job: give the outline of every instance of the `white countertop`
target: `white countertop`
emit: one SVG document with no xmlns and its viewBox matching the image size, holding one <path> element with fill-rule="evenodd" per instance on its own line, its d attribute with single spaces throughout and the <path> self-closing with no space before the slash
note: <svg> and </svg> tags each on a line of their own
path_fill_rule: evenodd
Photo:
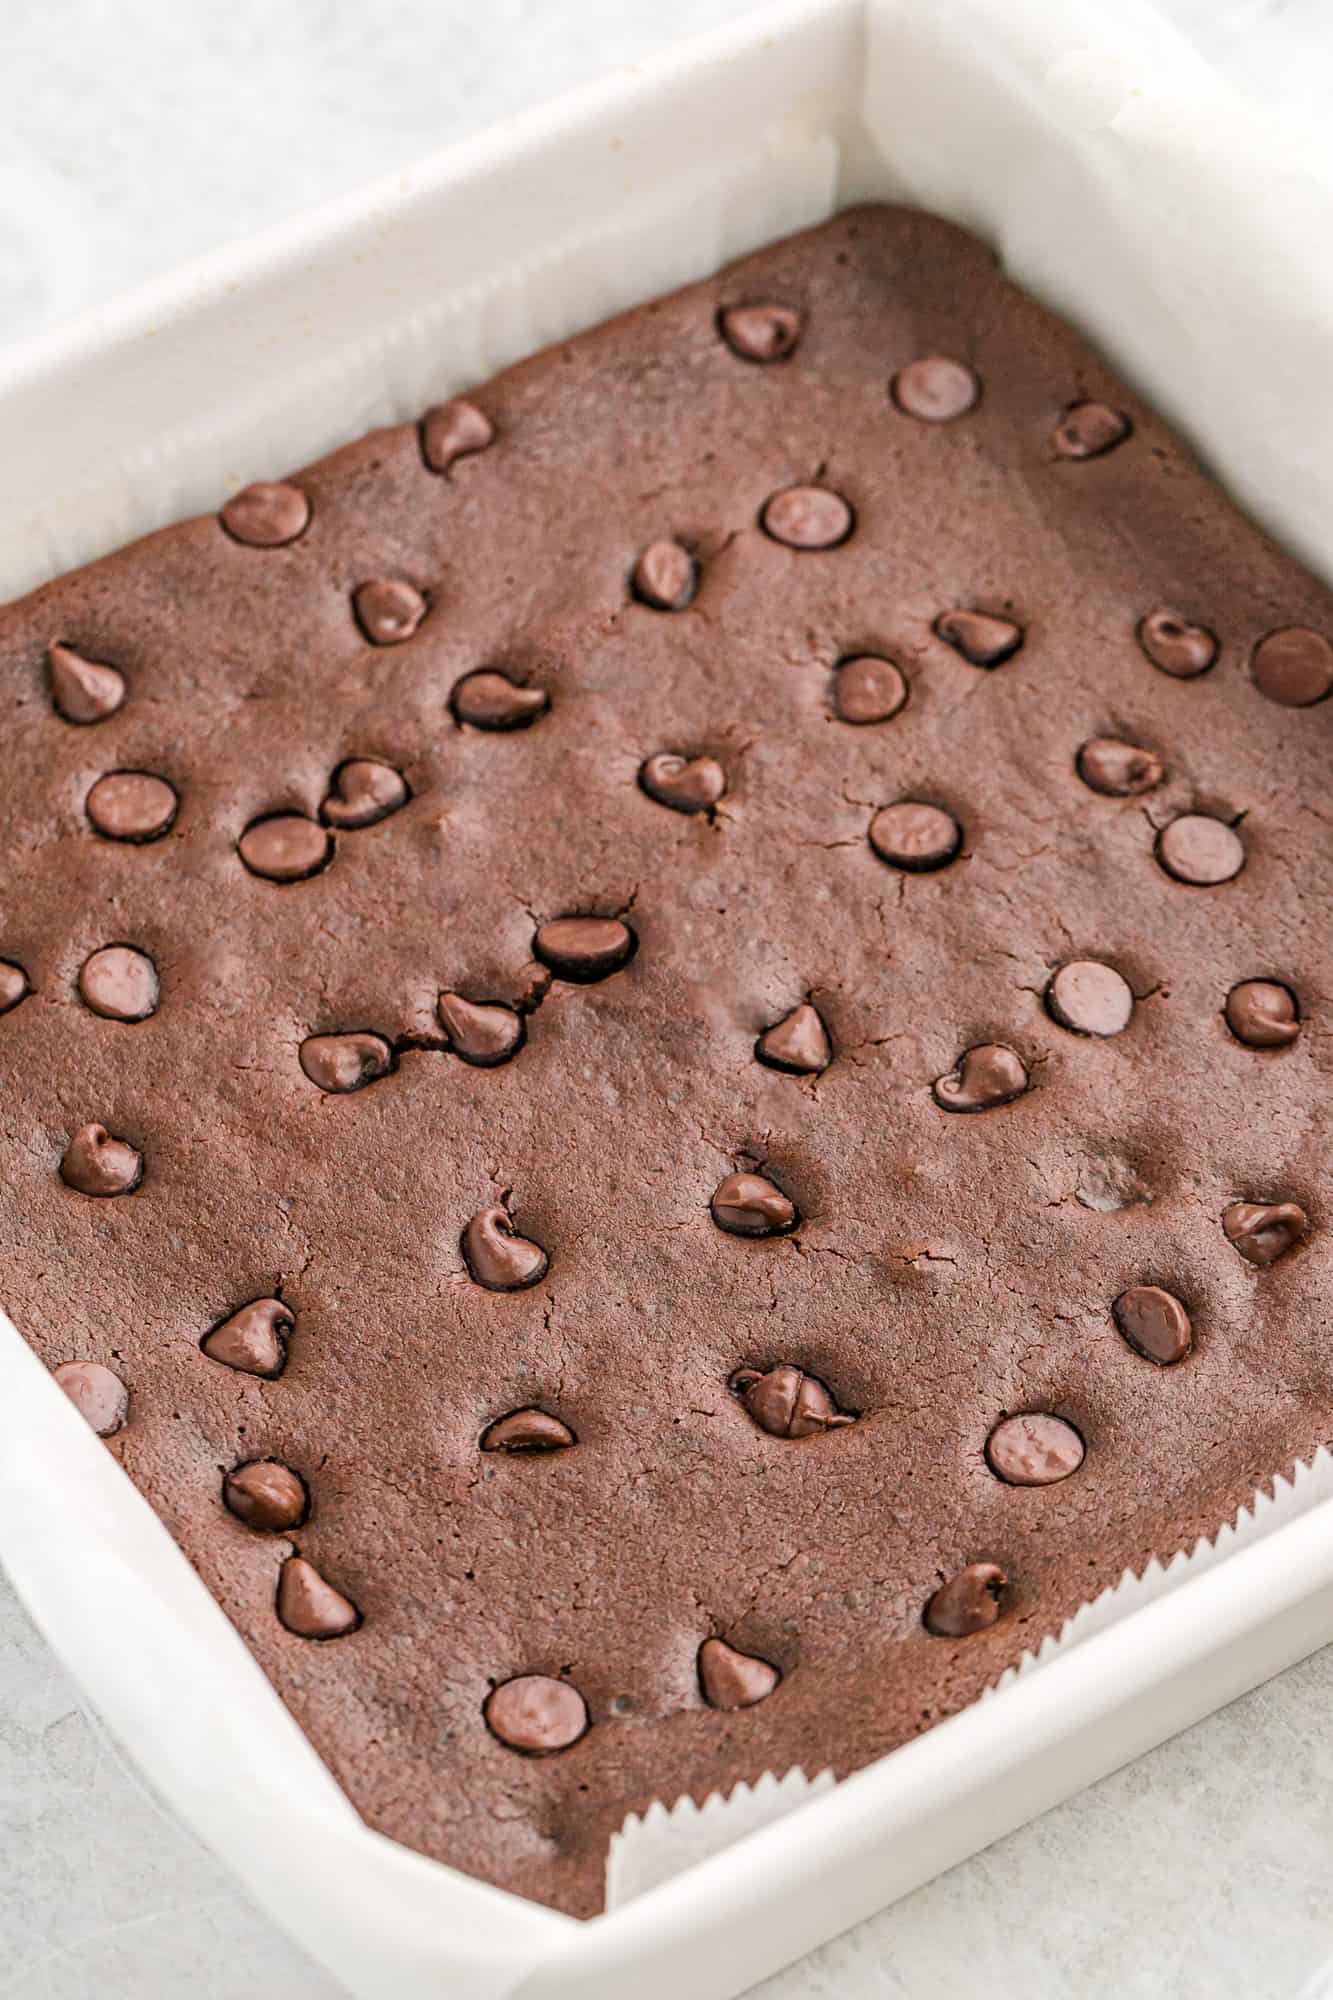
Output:
<svg viewBox="0 0 1333 2000">
<path fill-rule="evenodd" d="M 228 0 L 224 8 L 171 0 L 43 0 L 39 7 L 6 9 L 0 84 L 0 325 L 8 339 L 34 331 L 221 241 L 419 158 L 442 143 L 696 29 L 751 11 L 743 0 L 446 0 Z M 1102 1994 L 1137 2000 L 1292 2000 L 1333 1948 L 1333 1734 L 1325 1726 L 1333 1693 L 1333 1647 L 908 1898 L 760 1989 L 764 2000 L 1061 1999 Z M 165 1816 L 104 1737 L 0 1577 L 0 2000 L 237 2000 L 260 1991 L 292 2000 L 338 2000 L 339 1990 L 251 1907 L 200 1846 Z M 1333 41 L 1317 0 L 1171 0 L 1169 10 L 1247 86 L 1320 112 L 1332 66 L 1314 53 Z"/>
</svg>

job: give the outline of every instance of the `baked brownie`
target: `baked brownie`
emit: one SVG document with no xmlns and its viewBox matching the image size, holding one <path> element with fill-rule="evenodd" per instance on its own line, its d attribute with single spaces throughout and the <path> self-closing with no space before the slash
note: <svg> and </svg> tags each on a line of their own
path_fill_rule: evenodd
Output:
<svg viewBox="0 0 1333 2000">
<path fill-rule="evenodd" d="M 1192 1543 L 1329 1436 L 1333 1362 L 1323 1165 L 1328 1153 L 1330 597 L 1238 514 L 1140 400 L 958 230 L 913 212 L 862 208 L 510 371 L 483 389 L 40 589 L 0 617 L 7 725 L 0 1296 L 178 1540 L 371 1826 L 454 1865 L 578 1914 L 599 1908 L 607 1838 L 628 1810 L 792 1767 L 849 1772 L 956 1709 L 1121 1572 Z"/>
</svg>

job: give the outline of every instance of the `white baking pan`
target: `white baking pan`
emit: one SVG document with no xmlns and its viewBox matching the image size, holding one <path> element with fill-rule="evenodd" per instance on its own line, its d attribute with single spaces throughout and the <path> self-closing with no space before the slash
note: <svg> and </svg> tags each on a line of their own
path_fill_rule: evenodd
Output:
<svg viewBox="0 0 1333 2000">
<path fill-rule="evenodd" d="M 861 198 L 906 198 L 943 211 L 990 238 L 1018 280 L 1076 321 L 1183 431 L 1248 508 L 1313 566 L 1333 575 L 1333 410 L 1325 369 L 1333 275 L 1309 250 L 1332 239 L 1333 195 L 1319 161 L 1236 100 L 1147 5 L 1060 0 L 801 0 L 505 127 L 392 182 L 207 261 L 0 361 L 0 595 L 11 595 L 179 515 L 212 507 L 246 479 L 280 474 L 376 423 L 404 417 L 541 346 Z M 1333 1637 L 1333 1464 L 1325 1456 L 1206 1545 L 1089 1606 L 1060 1645 L 984 1702 L 791 1814 L 589 1923 L 578 1923 L 426 1861 L 364 1828 L 173 1541 L 7 1321 L 0 1315 L 0 1556 L 38 1624 L 152 1784 L 276 1918 L 360 2000 L 724 1999 Z"/>
</svg>

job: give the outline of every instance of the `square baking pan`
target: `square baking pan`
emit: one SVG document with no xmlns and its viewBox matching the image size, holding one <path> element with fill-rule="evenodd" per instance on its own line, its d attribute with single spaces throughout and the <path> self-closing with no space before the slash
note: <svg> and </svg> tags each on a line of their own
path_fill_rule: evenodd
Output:
<svg viewBox="0 0 1333 2000">
<path fill-rule="evenodd" d="M 0 360 L 0 594 L 6 597 L 387 421 L 400 420 L 539 348 L 864 198 L 914 201 L 988 237 L 1019 282 L 1077 323 L 1185 434 L 1249 512 L 1327 576 L 1333 412 L 1308 394 L 1333 306 L 1333 278 L 1308 268 L 1308 243 L 1327 239 L 1333 197 L 1312 161 L 1232 96 L 1146 4 L 1103 9 L 1060 0 L 799 0 L 514 122 L 386 184 L 212 258 Z M 426 1861 L 363 1826 L 184 1557 L 9 1323 L 0 1317 L 0 1556 L 38 1624 L 157 1791 L 313 1956 L 356 1996 L 516 1996 L 723 2000 L 1333 1637 L 1333 1466 L 1324 1454 L 1204 1545 L 1109 1593 L 992 1696 L 784 1818 L 585 1924 Z"/>
</svg>

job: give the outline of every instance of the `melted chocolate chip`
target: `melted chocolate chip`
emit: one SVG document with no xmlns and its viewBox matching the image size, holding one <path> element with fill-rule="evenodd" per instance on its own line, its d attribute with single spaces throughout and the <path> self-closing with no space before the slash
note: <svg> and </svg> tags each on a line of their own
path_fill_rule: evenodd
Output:
<svg viewBox="0 0 1333 2000">
<path fill-rule="evenodd" d="M 159 839 L 169 831 L 177 815 L 179 799 L 171 783 L 153 774 L 136 771 L 117 771 L 98 779 L 88 793 L 84 807 L 94 829 L 105 838 L 136 844 L 145 844 Z"/>
<path fill-rule="evenodd" d="M 1124 441 L 1132 432 L 1131 420 L 1126 414 L 1106 404 L 1094 401 L 1082 401 L 1070 405 L 1057 425 L 1052 440 L 1057 455 L 1071 460 L 1084 460 L 1102 455 Z"/>
<path fill-rule="evenodd" d="M 281 1624 L 294 1635 L 313 1640 L 329 1640 L 354 1632 L 362 1623 L 361 1614 L 351 1600 L 334 1588 L 312 1564 L 298 1556 L 292 1556 L 282 1563 L 276 1595 L 276 1614 Z"/>
<path fill-rule="evenodd" d="M 332 1094 L 349 1094 L 390 1073 L 394 1066 L 393 1048 L 383 1037 L 372 1032 L 360 1032 L 311 1036 L 303 1041 L 299 1053 L 300 1065 L 306 1076 L 324 1092 Z"/>
<path fill-rule="evenodd" d="M 412 796 L 407 782 L 396 768 L 378 760 L 358 758 L 345 761 L 333 771 L 329 790 L 321 804 L 320 819 L 324 824 L 342 830 L 360 830 L 375 824 L 403 807 Z"/>
<path fill-rule="evenodd" d="M 353 594 L 353 610 L 363 635 L 373 644 L 385 646 L 401 643 L 411 638 L 424 620 L 428 607 L 426 598 L 411 584 L 401 579 L 373 578 L 358 585 Z"/>
<path fill-rule="evenodd" d="M 792 1364 L 780 1364 L 764 1372 L 742 1367 L 732 1375 L 728 1387 L 742 1399 L 748 1414 L 759 1428 L 778 1438 L 796 1440 L 854 1423 L 855 1416 L 840 1409 L 826 1384 Z"/>
<path fill-rule="evenodd" d="M 980 1112 L 1013 1102 L 1027 1090 L 1029 1079 L 1024 1063 L 1010 1047 L 998 1044 L 975 1045 L 965 1052 L 954 1071 L 936 1079 L 933 1088 L 934 1099 L 941 1108 L 951 1112 L 968 1113 Z"/>
<path fill-rule="evenodd" d="M 801 317 L 795 310 L 776 304 L 763 303 L 723 309 L 719 315 L 719 328 L 725 342 L 738 357 L 752 362 L 767 363 L 784 359 L 795 350 L 801 331 Z"/>
<path fill-rule="evenodd" d="M 491 1424 L 481 1436 L 480 1449 L 489 1452 L 522 1453 L 542 1453 L 562 1450 L 573 1446 L 577 1441 L 574 1432 L 559 1419 L 538 1408 L 526 1407 L 512 1412 Z"/>
<path fill-rule="evenodd" d="M 870 823 L 869 838 L 872 848 L 882 860 L 906 872 L 930 872 L 942 868 L 955 859 L 962 846 L 963 830 L 959 821 L 947 810 L 921 801 L 901 800 L 880 809 Z"/>
<path fill-rule="evenodd" d="M 755 1054 L 758 1060 L 772 1068 L 792 1074 L 817 1074 L 827 1068 L 832 1059 L 832 1048 L 824 1021 L 814 1006 L 807 1002 L 800 1004 L 761 1034 L 755 1043 Z"/>
<path fill-rule="evenodd" d="M 30 992 L 30 983 L 23 967 L 12 961 L 0 959 L 0 1016 L 8 1012 L 18 1005 Z"/>
<path fill-rule="evenodd" d="M 700 1645 L 697 1664 L 701 1691 L 708 1705 L 717 1710 L 729 1712 L 752 1706 L 771 1695 L 782 1680 L 778 1668 L 763 1658 L 747 1654 L 716 1638 L 709 1638 Z"/>
<path fill-rule="evenodd" d="M 250 822 L 238 840 L 238 852 L 245 867 L 254 875 L 277 883 L 291 883 L 307 879 L 321 872 L 333 859 L 334 843 L 331 835 L 314 820 L 299 814 L 273 814 Z"/>
<path fill-rule="evenodd" d="M 499 1684 L 482 1705 L 485 1722 L 493 1735 L 507 1747 L 530 1756 L 550 1755 L 572 1747 L 591 1727 L 587 1704 L 578 1690 L 568 1682 L 545 1675 L 522 1675 Z"/>
<path fill-rule="evenodd" d="M 844 722 L 857 725 L 875 724 L 889 720 L 905 706 L 909 692 L 906 680 L 899 667 L 891 660 L 875 655 L 857 655 L 839 662 L 833 677 L 831 702 L 834 714 Z"/>
<path fill-rule="evenodd" d="M 1100 961 L 1070 961 L 1058 969 L 1046 988 L 1046 1003 L 1049 1013 L 1060 1025 L 1073 1032 L 1090 1036 L 1109 1037 L 1121 1033 L 1130 1024 L 1135 1003 L 1132 988 L 1116 969 Z"/>
<path fill-rule="evenodd" d="M 259 482 L 245 487 L 225 503 L 221 510 L 221 522 L 228 534 L 238 543 L 261 548 L 272 548 L 292 543 L 303 534 L 311 517 L 310 503 L 306 495 L 294 486 L 285 483 Z"/>
<path fill-rule="evenodd" d="M 549 1267 L 549 1256 L 540 1245 L 516 1233 L 511 1219 L 504 1207 L 493 1205 L 481 1211 L 470 1220 L 462 1232 L 461 1249 L 470 1278 L 479 1286 L 495 1292 L 509 1292 L 525 1289 L 541 1281 Z"/>
<path fill-rule="evenodd" d="M 663 539 L 648 545 L 638 557 L 631 576 L 631 593 L 641 603 L 661 611 L 681 611 L 691 603 L 697 590 L 698 566 L 691 552 L 675 540 Z"/>
<path fill-rule="evenodd" d="M 801 1219 L 794 1203 L 767 1177 L 748 1171 L 738 1171 L 725 1176 L 714 1191 L 710 1205 L 713 1220 L 720 1229 L 730 1234 L 747 1237 L 768 1237 L 790 1233 Z"/>
<path fill-rule="evenodd" d="M 1063 1419 L 1046 1413 L 1032 1413 L 1005 1418 L 992 1431 L 986 1443 L 986 1457 L 992 1471 L 1007 1484 L 1022 1486 L 1042 1486 L 1059 1482 L 1077 1471 L 1085 1458 L 1085 1443 L 1076 1429 Z"/>
<path fill-rule="evenodd" d="M 955 609 L 943 612 L 934 620 L 933 631 L 971 664 L 982 667 L 993 667 L 1012 657 L 1023 644 L 1023 628 L 1011 620 L 973 610 Z"/>
<path fill-rule="evenodd" d="M 455 683 L 450 698 L 450 706 L 457 721 L 485 731 L 504 732 L 528 727 L 549 709 L 550 699 L 546 689 L 520 684 L 499 670 L 483 669 L 468 674 Z"/>
<path fill-rule="evenodd" d="M 260 1298 L 251 1301 L 214 1326 L 200 1341 L 201 1350 L 209 1359 L 238 1371 L 269 1379 L 280 1377 L 286 1365 L 288 1341 L 295 1328 L 295 1316 L 290 1308 L 276 1298 Z"/>
<path fill-rule="evenodd" d="M 1136 635 L 1141 649 L 1150 662 L 1166 673 L 1177 678 L 1194 678 L 1208 671 L 1217 659 L 1219 648 L 1217 636 L 1204 626 L 1192 623 L 1174 610 L 1164 608 L 1153 611 L 1140 621 Z"/>
<path fill-rule="evenodd" d="M 144 1169 L 143 1155 L 126 1141 L 112 1136 L 102 1123 L 89 1123 L 78 1129 L 68 1143 L 60 1167 L 60 1178 L 71 1188 L 87 1196 L 108 1198 L 130 1193 L 140 1185 Z"/>
<path fill-rule="evenodd" d="M 760 515 L 760 525 L 770 538 L 786 546 L 800 550 L 828 550 L 850 538 L 856 523 L 852 507 L 840 493 L 814 485 L 797 485 L 778 492 L 766 501 Z"/>
<path fill-rule="evenodd" d="M 541 925 L 534 935 L 533 947 L 535 955 L 557 977 L 571 983 L 594 983 L 614 973 L 627 964 L 637 948 L 637 938 L 630 926 L 617 919 L 566 915 Z"/>
<path fill-rule="evenodd" d="M 1194 813 L 1183 815 L 1170 822 L 1157 836 L 1155 852 L 1162 868 L 1177 881 L 1194 886 L 1217 886 L 1229 881 L 1239 874 L 1245 863 L 1245 849 L 1237 832 L 1224 821 L 1210 815 Z"/>
<path fill-rule="evenodd" d="M 129 1400 L 128 1390 L 119 1375 L 101 1363 L 84 1361 L 71 1361 L 56 1367 L 53 1372 L 54 1378 L 84 1419 L 99 1437 L 108 1437 L 119 1431 L 127 1420 Z"/>
<path fill-rule="evenodd" d="M 948 1638 L 967 1637 L 993 1626 L 1000 1616 L 1000 1597 L 1009 1582 L 1003 1570 L 992 1562 L 977 1562 L 966 1566 L 946 1581 L 928 1600 L 922 1617 L 926 1628 L 932 1635 Z"/>
<path fill-rule="evenodd" d="M 1193 1339 L 1190 1317 L 1181 1300 L 1158 1286 L 1137 1285 L 1127 1289 L 1114 1301 L 1113 1316 L 1120 1334 L 1137 1353 L 1162 1366 L 1175 1365 L 1189 1353 Z"/>
<path fill-rule="evenodd" d="M 944 356 L 928 356 L 912 361 L 894 375 L 890 385 L 891 398 L 901 412 L 918 420 L 937 423 L 953 420 L 969 411 L 980 397 L 980 382 L 973 370 L 964 363 Z"/>
<path fill-rule="evenodd" d="M 1157 787 L 1166 775 L 1162 759 L 1152 751 L 1114 738 L 1098 737 L 1085 742 L 1077 752 L 1076 765 L 1079 776 L 1088 787 L 1107 796 L 1139 796 Z"/>
<path fill-rule="evenodd" d="M 1267 1049 L 1287 1047 L 1298 1038 L 1301 1025 L 1298 1001 L 1293 990 L 1283 983 L 1260 978 L 1239 982 L 1228 993 L 1224 1010 L 1227 1025 L 1236 1039 L 1249 1047 Z"/>
<path fill-rule="evenodd" d="M 465 399 L 454 399 L 427 409 L 422 419 L 420 431 L 422 453 L 426 465 L 432 472 L 447 473 L 458 458 L 481 452 L 490 446 L 495 436 L 494 425 L 479 408 Z"/>
<path fill-rule="evenodd" d="M 521 1014 L 503 1004 L 472 1002 L 455 993 L 441 992 L 437 1005 L 438 1016 L 448 1038 L 450 1051 L 473 1066 L 494 1067 L 513 1057 L 523 1045 L 526 1032 Z"/>
<path fill-rule="evenodd" d="M 124 676 L 115 667 L 88 659 L 58 641 L 48 648 L 48 665 L 53 706 L 63 719 L 74 724 L 87 725 L 106 720 L 124 704 L 127 690 Z"/>
<path fill-rule="evenodd" d="M 513 988 L 514 1004 L 519 1012 L 528 1013 L 535 1011 L 549 994 L 553 976 L 549 967 L 534 959 L 526 964 L 515 977 Z"/>
<path fill-rule="evenodd" d="M 225 1475 L 223 1486 L 223 1499 L 227 1509 L 247 1526 L 259 1532 L 276 1533 L 288 1531 L 303 1524 L 309 1514 L 310 1502 L 308 1490 L 302 1477 L 280 1460 L 252 1460 L 239 1465 Z"/>
<path fill-rule="evenodd" d="M 1325 700 L 1333 690 L 1333 647 L 1322 634 L 1305 627 L 1287 627 L 1268 633 L 1255 647 L 1251 661 L 1251 673 L 1257 689 L 1269 700 L 1286 707 L 1307 707 Z"/>
<path fill-rule="evenodd" d="M 1302 1207 L 1292 1202 L 1266 1203 L 1238 1202 L 1229 1205 L 1223 1213 L 1222 1222 L 1226 1238 L 1246 1261 L 1260 1268 L 1270 1265 L 1299 1244 L 1308 1231 L 1308 1218 Z"/>
<path fill-rule="evenodd" d="M 102 1017 L 126 1023 L 138 1023 L 152 1016 L 157 1008 L 159 997 L 159 979 L 153 961 L 147 954 L 129 946 L 110 945 L 93 952 L 79 969 L 78 982 L 79 997 L 92 1012 Z"/>
<path fill-rule="evenodd" d="M 676 811 L 688 814 L 711 811 L 725 793 L 726 777 L 722 765 L 710 756 L 703 755 L 688 759 L 676 753 L 658 752 L 646 759 L 639 771 L 639 785 L 648 797 Z"/>
</svg>

